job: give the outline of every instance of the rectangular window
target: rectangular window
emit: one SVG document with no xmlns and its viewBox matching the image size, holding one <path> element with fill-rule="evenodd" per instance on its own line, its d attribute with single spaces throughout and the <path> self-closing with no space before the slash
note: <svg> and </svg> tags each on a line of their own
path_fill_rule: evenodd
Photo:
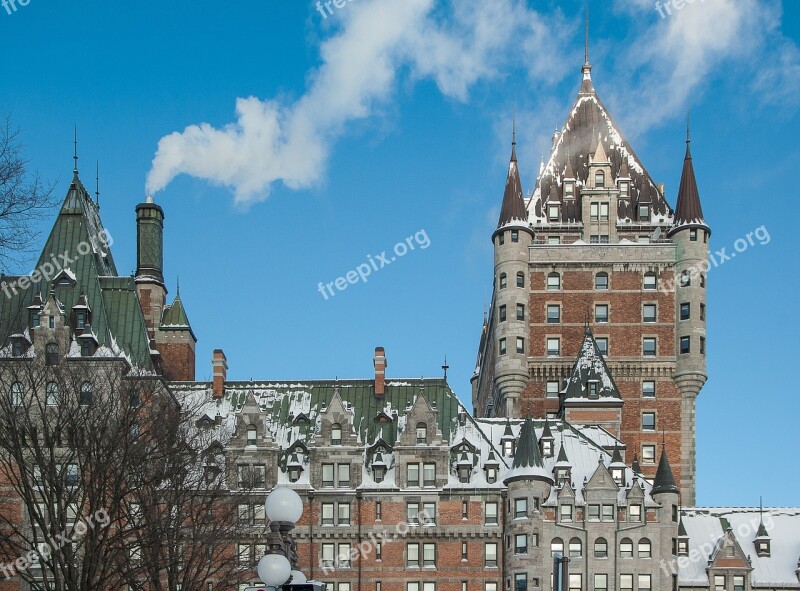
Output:
<svg viewBox="0 0 800 591">
<path fill-rule="evenodd" d="M 546 385 L 546 398 L 558 398 L 559 394 L 559 381 L 548 381 Z"/>
<path fill-rule="evenodd" d="M 549 236 L 547 239 L 547 244 L 550 245 L 558 245 L 562 242 L 560 242 L 560 237 L 558 236 Z"/>
<path fill-rule="evenodd" d="M 690 229 L 690 241 L 697 241 L 697 229 Z"/>
<path fill-rule="evenodd" d="M 641 522 L 642 518 L 642 506 L 637 504 L 629 505 L 629 521 L 634 522 Z"/>
<path fill-rule="evenodd" d="M 498 525 L 498 506 L 497 502 L 485 502 L 485 525 Z"/>
<path fill-rule="evenodd" d="M 407 523 L 413 525 L 419 524 L 419 503 L 415 502 L 408 502 L 407 505 Z"/>
<path fill-rule="evenodd" d="M 746 588 L 745 583 L 745 576 L 733 576 L 733 580 L 734 590 L 732 591 L 745 591 Z"/>
<path fill-rule="evenodd" d="M 560 507 L 560 511 L 559 513 L 561 522 L 571 522 L 573 518 L 573 506 L 568 504 L 561 504 Z"/>
<path fill-rule="evenodd" d="M 609 309 L 608 305 L 604 304 L 596 304 L 595 307 L 595 322 L 600 323 L 607 323 L 609 319 Z"/>
<path fill-rule="evenodd" d="M 423 483 L 425 487 L 431 487 L 435 486 L 436 482 L 436 463 L 425 463 L 423 467 Z"/>
<path fill-rule="evenodd" d="M 651 380 L 646 380 L 642 382 L 642 397 L 647 398 L 654 398 L 656 394 L 656 385 L 655 381 Z"/>
<path fill-rule="evenodd" d="M 643 304 L 643 322 L 648 323 L 653 323 L 657 322 L 657 308 L 656 304 Z"/>
<path fill-rule="evenodd" d="M 499 321 L 504 323 L 507 319 L 507 314 L 506 305 L 501 305 L 499 308 Z"/>
<path fill-rule="evenodd" d="M 417 568 L 420 566 L 419 545 L 418 543 L 407 543 L 406 564 L 407 567 Z"/>
<path fill-rule="evenodd" d="M 555 272 L 548 274 L 547 281 L 547 289 L 553 291 L 561 289 L 561 278 L 559 274 Z"/>
<path fill-rule="evenodd" d="M 598 273 L 595 277 L 595 290 L 608 290 L 609 285 L 608 281 L 609 281 L 607 273 Z"/>
<path fill-rule="evenodd" d="M 546 342 L 547 344 L 547 355 L 552 357 L 556 357 L 560 355 L 560 339 L 556 337 L 552 338 L 547 338 Z"/>
<path fill-rule="evenodd" d="M 514 575 L 514 591 L 527 591 L 528 586 L 527 577 L 527 573 L 518 573 Z"/>
<path fill-rule="evenodd" d="M 642 429 L 646 431 L 656 431 L 656 419 L 655 412 L 643 412 L 642 415 Z"/>
<path fill-rule="evenodd" d="M 655 464 L 656 460 L 656 445 L 650 444 L 644 444 L 642 447 L 642 463 L 647 464 Z"/>
<path fill-rule="evenodd" d="M 599 206 L 600 204 L 595 202 L 590 204 L 590 220 L 593 221 L 598 221 L 599 219 Z"/>
<path fill-rule="evenodd" d="M 238 544 L 238 561 L 240 565 L 245 566 L 250 566 L 250 544 Z"/>
<path fill-rule="evenodd" d="M 408 582 L 407 585 L 406 591 L 420 591 L 420 583 L 416 582 Z"/>
<path fill-rule="evenodd" d="M 615 522 L 614 513 L 615 513 L 614 509 L 614 505 L 602 505 L 602 522 Z"/>
<path fill-rule="evenodd" d="M 337 563 L 339 568 L 351 568 L 351 545 L 348 543 L 339 543 L 338 546 L 338 550 Z"/>
<path fill-rule="evenodd" d="M 261 489 L 265 488 L 266 480 L 266 467 L 263 465 L 255 465 L 252 467 L 253 471 L 253 487 L 257 489 Z"/>
<path fill-rule="evenodd" d="M 594 591 L 608 591 L 608 574 L 594 574 Z"/>
<path fill-rule="evenodd" d="M 582 591 L 582 574 L 569 574 L 569 591 Z"/>
<path fill-rule="evenodd" d="M 528 505 L 527 498 L 518 498 L 514 500 L 514 518 L 528 518 Z"/>
<path fill-rule="evenodd" d="M 647 337 L 643 339 L 643 355 L 647 357 L 652 356 L 656 356 L 657 347 L 656 346 L 656 338 L 652 337 Z"/>
<path fill-rule="evenodd" d="M 375 544 L 376 556 L 376 560 L 382 560 L 382 543 L 380 542 L 376 542 Z"/>
<path fill-rule="evenodd" d="M 590 504 L 588 507 L 588 521 L 593 522 L 600 522 L 600 505 L 594 504 Z"/>
<path fill-rule="evenodd" d="M 350 464 L 338 464 L 338 487 L 346 487 L 350 486 Z"/>
<path fill-rule="evenodd" d="M 516 304 L 516 316 L 517 320 L 524 320 L 525 318 L 525 305 L 523 304 L 518 304 L 520 303 Z"/>
<path fill-rule="evenodd" d="M 326 488 L 330 488 L 334 487 L 334 464 L 322 464 L 322 487 Z"/>
<path fill-rule="evenodd" d="M 422 591 L 436 591 L 436 583 L 434 582 L 423 582 L 422 589 Z"/>
<path fill-rule="evenodd" d="M 407 482 L 409 487 L 420 487 L 420 475 L 419 464 L 411 463 L 407 465 Z"/>
<path fill-rule="evenodd" d="M 607 356 L 609 350 L 608 341 L 608 337 L 599 337 L 595 339 L 598 346 L 599 351 L 603 356 Z"/>
<path fill-rule="evenodd" d="M 326 526 L 334 526 L 334 503 L 323 503 L 321 507 L 321 525 Z"/>
<path fill-rule="evenodd" d="M 528 536 L 525 534 L 515 534 L 515 544 L 514 546 L 515 550 L 515 554 L 519 555 L 523 555 L 528 553 Z"/>
<path fill-rule="evenodd" d="M 468 501 L 462 501 L 462 519 L 468 519 L 468 508 L 469 506 Z"/>
<path fill-rule="evenodd" d="M 649 205 L 640 205 L 638 209 L 639 217 L 639 221 L 650 221 L 650 209 Z"/>
<path fill-rule="evenodd" d="M 381 501 L 376 501 L 375 506 L 375 517 L 376 521 L 380 521 L 382 517 L 382 505 Z"/>
<path fill-rule="evenodd" d="M 488 567 L 493 568 L 498 566 L 497 557 L 498 556 L 497 549 L 497 543 L 493 542 L 486 542 L 485 545 L 485 566 Z"/>
<path fill-rule="evenodd" d="M 466 542 L 462 542 L 461 545 L 461 559 L 463 560 L 467 560 L 468 558 L 468 543 Z"/>
<path fill-rule="evenodd" d="M 651 591 L 652 587 L 651 580 L 651 574 L 639 574 L 638 577 L 638 591 Z"/>
<path fill-rule="evenodd" d="M 690 319 L 690 303 L 681 303 L 680 306 L 680 320 L 686 320 Z"/>
<path fill-rule="evenodd" d="M 350 503 L 338 503 L 338 525 L 343 526 L 349 526 L 351 522 L 351 508 Z"/>
<path fill-rule="evenodd" d="M 559 217 L 559 206 L 557 205 L 550 205 L 548 209 L 548 216 L 550 221 L 557 221 Z"/>
<path fill-rule="evenodd" d="M 506 338 L 500 338 L 499 341 L 499 351 L 500 355 L 504 355 L 507 353 L 507 349 Z"/>
<path fill-rule="evenodd" d="M 703 355 L 707 354 L 706 353 L 706 341 L 705 337 L 700 337 L 700 353 Z"/>
<path fill-rule="evenodd" d="M 599 204 L 600 206 L 600 221 L 609 221 L 609 202 L 603 202 Z"/>
<path fill-rule="evenodd" d="M 518 240 L 519 234 L 517 230 L 512 230 L 511 233 L 511 241 L 515 243 L 519 241 Z"/>
<path fill-rule="evenodd" d="M 435 567 L 436 553 L 436 543 L 425 543 L 423 546 L 423 566 L 428 567 Z"/>
<path fill-rule="evenodd" d="M 685 336 L 680 338 L 680 354 L 686 354 L 690 353 L 691 347 L 691 340 L 689 336 Z"/>
<path fill-rule="evenodd" d="M 633 591 L 633 574 L 620 574 L 620 591 Z"/>
<path fill-rule="evenodd" d="M 705 304 L 700 303 L 700 319 L 701 321 L 705 321 L 706 317 L 706 308 Z"/>
<path fill-rule="evenodd" d="M 551 324 L 555 324 L 560 323 L 560 305 L 547 305 L 547 323 Z"/>
<path fill-rule="evenodd" d="M 643 281 L 643 289 L 648 290 L 655 290 L 657 287 L 657 279 L 655 273 L 645 273 Z"/>
<path fill-rule="evenodd" d="M 726 579 L 724 575 L 714 575 L 714 591 L 726 591 Z"/>
<path fill-rule="evenodd" d="M 519 353 L 524 353 L 525 351 L 525 341 L 524 337 L 516 337 L 516 352 Z"/>
<path fill-rule="evenodd" d="M 420 518 L 421 523 L 429 525 L 435 525 L 437 515 L 436 506 L 436 502 L 424 502 L 422 508 L 422 512 Z"/>
</svg>

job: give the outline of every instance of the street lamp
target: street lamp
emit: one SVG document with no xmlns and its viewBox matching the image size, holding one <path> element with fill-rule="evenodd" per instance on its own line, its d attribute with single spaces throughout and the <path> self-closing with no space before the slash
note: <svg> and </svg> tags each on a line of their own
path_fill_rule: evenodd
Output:
<svg viewBox="0 0 800 591">
<path fill-rule="evenodd" d="M 260 559 L 257 568 L 258 576 L 265 585 L 277 588 L 289 582 L 296 584 L 305 583 L 306 578 L 300 571 L 296 569 L 297 561 L 296 545 L 292 539 L 291 532 L 303 514 L 303 502 L 299 495 L 292 489 L 284 487 L 277 487 L 266 497 L 265 508 L 271 531 L 268 535 L 268 553 Z"/>
</svg>

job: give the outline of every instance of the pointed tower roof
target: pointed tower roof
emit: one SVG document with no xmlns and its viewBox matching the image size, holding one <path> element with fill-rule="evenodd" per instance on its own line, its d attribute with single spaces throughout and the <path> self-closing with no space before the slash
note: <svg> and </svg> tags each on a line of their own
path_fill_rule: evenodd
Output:
<svg viewBox="0 0 800 591">
<path fill-rule="evenodd" d="M 528 215 L 524 201 L 516 154 L 516 147 L 515 130 L 512 142 L 512 151 L 501 210 L 497 228 L 499 229 L 506 226 L 515 225 L 529 230 L 528 223 Z"/>
<path fill-rule="evenodd" d="M 569 460 L 567 455 L 565 446 L 562 441 L 557 458 L 556 464 L 569 464 Z"/>
<path fill-rule="evenodd" d="M 621 454 L 618 444 L 615 444 L 614 451 L 612 457 L 611 465 L 619 464 L 624 465 Z"/>
<path fill-rule="evenodd" d="M 687 130 L 686 151 L 679 188 L 674 220 L 674 224 L 667 234 L 670 236 L 682 229 L 691 228 L 701 228 L 711 232 L 704 219 L 690 151 L 690 135 L 687 123 Z"/>
<path fill-rule="evenodd" d="M 665 447 L 662 447 L 662 453 L 653 484 L 651 495 L 666 493 L 679 494 L 679 490 L 676 484 L 667 456 Z"/>
<path fill-rule="evenodd" d="M 593 336 L 591 329 L 587 326 L 581 348 L 564 391 L 564 402 L 577 402 L 608 403 L 621 404 L 622 398 Z M 597 383 L 597 397 L 590 397 L 589 382 Z"/>
<path fill-rule="evenodd" d="M 171 305 L 165 308 L 162 317 L 160 330 L 187 330 L 191 332 L 193 337 L 194 335 L 180 296 L 180 292 L 178 287 L 175 299 Z"/>
<path fill-rule="evenodd" d="M 688 537 L 687 531 L 684 524 L 683 520 L 683 516 L 681 515 L 679 519 L 678 534 L 679 537 Z"/>
<path fill-rule="evenodd" d="M 640 474 L 641 472 L 641 468 L 638 457 L 638 454 L 635 454 L 631 466 L 634 473 Z"/>
<path fill-rule="evenodd" d="M 505 482 L 522 479 L 542 480 L 553 484 L 553 479 L 549 472 L 545 469 L 543 460 L 537 439 L 533 421 L 529 418 L 522 424 L 511 470 L 506 474 Z"/>
</svg>

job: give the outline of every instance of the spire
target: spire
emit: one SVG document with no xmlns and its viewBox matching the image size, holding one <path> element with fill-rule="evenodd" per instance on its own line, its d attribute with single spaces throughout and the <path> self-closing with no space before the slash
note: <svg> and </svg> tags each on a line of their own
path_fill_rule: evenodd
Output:
<svg viewBox="0 0 800 591">
<path fill-rule="evenodd" d="M 668 233 L 669 236 L 686 227 L 701 228 L 710 231 L 704 219 L 694 171 L 690 147 L 691 140 L 689 116 L 687 114 L 686 151 L 682 174 L 679 187 L 673 226 Z"/>
<path fill-rule="evenodd" d="M 73 158 L 74 162 L 74 166 L 73 171 L 75 179 L 78 177 L 78 161 L 77 142 L 77 126 L 75 123 L 74 130 L 74 153 Z"/>
<path fill-rule="evenodd" d="M 96 164 L 96 190 L 95 192 L 96 200 L 95 204 L 98 209 L 100 208 L 100 200 L 99 177 L 99 161 L 97 161 Z"/>
<path fill-rule="evenodd" d="M 638 457 L 638 454 L 635 454 L 632 462 L 632 466 L 631 466 L 635 474 L 640 474 L 641 472 L 641 468 Z"/>
<path fill-rule="evenodd" d="M 760 524 L 757 533 L 756 538 L 768 538 L 769 536 L 763 521 L 763 499 L 764 498 L 760 497 L 759 513 L 760 519 Z"/>
<path fill-rule="evenodd" d="M 564 463 L 568 464 L 569 462 L 564 443 L 562 435 L 562 440 L 559 452 L 557 459 L 557 463 Z"/>
<path fill-rule="evenodd" d="M 447 362 L 447 357 L 445 354 L 444 363 L 442 366 L 442 368 L 444 372 L 444 379 L 446 382 L 447 378 L 447 372 L 449 368 L 449 366 Z"/>
<path fill-rule="evenodd" d="M 615 444 L 614 451 L 611 464 L 623 464 L 623 462 L 619 448 L 618 444 Z"/>
<path fill-rule="evenodd" d="M 667 493 L 677 494 L 679 493 L 666 453 L 666 447 L 662 445 L 662 452 L 653 485 L 651 495 Z"/>
<path fill-rule="evenodd" d="M 516 116 L 514 110 L 514 114 L 512 120 L 512 147 L 511 162 L 517 162 L 516 149 Z"/>
<path fill-rule="evenodd" d="M 523 197 L 521 182 L 517 164 L 516 147 L 516 133 L 515 124 L 512 133 L 512 150 L 500 216 L 498 223 L 498 228 L 506 225 L 513 221 L 517 221 L 527 228 L 527 220 L 528 216 Z"/>
<path fill-rule="evenodd" d="M 589 9 L 588 2 L 586 6 L 585 29 L 585 60 L 582 69 L 582 77 L 581 94 L 594 94 L 594 88 L 591 79 L 591 73 L 592 67 L 589 58 Z"/>
<path fill-rule="evenodd" d="M 590 65 L 589 56 L 589 8 L 588 1 L 586 5 L 585 22 L 585 58 L 584 65 Z"/>
</svg>

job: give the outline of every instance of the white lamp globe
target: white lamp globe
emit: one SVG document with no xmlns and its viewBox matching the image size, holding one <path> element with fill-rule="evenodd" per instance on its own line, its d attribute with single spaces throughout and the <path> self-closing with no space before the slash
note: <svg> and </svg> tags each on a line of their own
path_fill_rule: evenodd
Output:
<svg viewBox="0 0 800 591">
<path fill-rule="evenodd" d="M 258 576 L 265 585 L 275 587 L 279 587 L 287 582 L 292 571 L 290 561 L 284 556 L 280 554 L 267 554 L 260 559 L 257 568 Z"/>
<path fill-rule="evenodd" d="M 293 489 L 285 487 L 276 487 L 267 497 L 265 503 L 265 509 L 267 517 L 271 521 L 286 522 L 297 523 L 302 515 L 303 511 L 303 503 L 301 498 Z"/>
<path fill-rule="evenodd" d="M 291 570 L 291 578 L 292 576 L 291 585 L 299 584 L 303 584 L 307 582 L 307 578 L 301 571 L 297 570 Z"/>
</svg>

